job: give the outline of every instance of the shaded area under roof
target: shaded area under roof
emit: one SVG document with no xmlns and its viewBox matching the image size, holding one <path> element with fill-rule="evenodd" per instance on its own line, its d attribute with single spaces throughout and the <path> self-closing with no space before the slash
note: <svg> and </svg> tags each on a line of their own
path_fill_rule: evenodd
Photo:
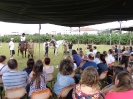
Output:
<svg viewBox="0 0 133 99">
<path fill-rule="evenodd" d="M 121 28 L 122 31 L 133 31 L 133 27 L 128 27 L 126 28 Z M 120 30 L 120 28 L 114 28 L 116 29 L 111 29 L 114 30 Z"/>
<path fill-rule="evenodd" d="M 83 26 L 97 24 L 108 22 L 116 21 L 129 20 L 133 19 L 133 0 L 1 0 L 0 3 L 0 21 L 17 23 L 34 24 L 40 24 L 47 23 L 59 25 L 74 27 L 75 26 Z"/>
</svg>

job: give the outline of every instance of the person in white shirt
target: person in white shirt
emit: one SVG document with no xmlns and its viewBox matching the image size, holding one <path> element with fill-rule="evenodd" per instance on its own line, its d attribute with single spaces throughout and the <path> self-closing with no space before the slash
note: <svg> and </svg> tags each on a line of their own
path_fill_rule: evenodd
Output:
<svg viewBox="0 0 133 99">
<path fill-rule="evenodd" d="M 10 55 L 10 59 L 12 59 L 14 54 L 15 54 L 14 47 L 14 38 L 11 38 L 11 41 L 9 43 Z"/>
<path fill-rule="evenodd" d="M 6 72 L 10 71 L 9 67 L 6 65 L 6 56 L 4 55 L 0 55 L 0 75 L 2 75 Z"/>
<path fill-rule="evenodd" d="M 21 37 L 21 42 L 24 42 L 26 40 L 25 33 L 23 33 Z"/>
<path fill-rule="evenodd" d="M 98 64 L 100 63 L 100 52 L 97 52 L 95 56 L 94 61 L 97 65 Z"/>
<path fill-rule="evenodd" d="M 110 61 L 110 65 L 112 66 L 116 65 L 113 63 L 115 63 L 115 59 L 113 55 L 113 50 L 111 49 L 109 49 L 108 53 L 108 57 Z"/>
<path fill-rule="evenodd" d="M 93 54 L 95 57 L 94 51 L 93 53 L 93 49 L 90 49 L 88 53 L 87 51 L 87 56 L 88 58 L 89 54 Z"/>
<path fill-rule="evenodd" d="M 19 47 L 20 47 L 22 43 L 26 41 L 25 33 L 24 32 L 20 38 L 20 40 Z"/>
<path fill-rule="evenodd" d="M 97 47 L 95 45 L 93 48 L 93 52 L 96 56 L 97 51 Z"/>
</svg>

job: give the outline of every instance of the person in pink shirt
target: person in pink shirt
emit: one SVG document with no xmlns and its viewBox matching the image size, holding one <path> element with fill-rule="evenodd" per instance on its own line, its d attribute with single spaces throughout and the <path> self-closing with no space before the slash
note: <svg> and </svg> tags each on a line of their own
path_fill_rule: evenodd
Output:
<svg viewBox="0 0 133 99">
<path fill-rule="evenodd" d="M 46 57 L 44 60 L 45 66 L 44 65 L 43 69 L 46 73 L 47 74 L 55 72 L 54 71 L 54 67 L 52 66 L 50 66 L 50 60 L 51 62 L 50 58 Z"/>
<path fill-rule="evenodd" d="M 125 71 L 120 72 L 116 77 L 115 80 L 115 85 L 114 89 L 109 92 L 106 96 L 105 99 L 133 99 L 133 95 L 132 84 L 132 79 L 131 75 L 127 72 Z"/>
</svg>

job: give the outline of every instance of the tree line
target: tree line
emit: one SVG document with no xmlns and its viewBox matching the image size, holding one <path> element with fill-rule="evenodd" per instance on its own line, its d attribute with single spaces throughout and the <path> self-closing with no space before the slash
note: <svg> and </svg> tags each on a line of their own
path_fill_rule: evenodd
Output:
<svg viewBox="0 0 133 99">
<path fill-rule="evenodd" d="M 130 43 L 130 39 L 133 39 L 133 35 L 131 34 L 121 34 L 121 35 L 113 33 L 110 35 L 106 33 L 96 35 L 84 33 L 85 34 L 79 35 L 59 35 L 59 34 L 54 36 L 55 38 L 55 40 L 64 40 L 71 41 L 75 44 L 78 43 L 78 39 L 80 43 L 85 44 L 110 44 L 110 39 L 111 37 L 112 44 L 118 44 L 120 38 L 121 40 L 121 44 L 125 45 Z M 52 36 L 47 34 L 43 35 L 45 34 L 40 35 L 40 38 L 38 34 L 34 34 L 36 35 L 26 35 L 26 40 L 28 40 L 28 42 L 31 38 L 34 42 L 41 42 L 41 43 L 43 42 L 50 41 L 51 37 Z M 9 42 L 10 40 L 10 38 L 14 38 L 15 42 L 20 42 L 20 36 L 1 36 L 0 38 L 0 42 Z"/>
</svg>

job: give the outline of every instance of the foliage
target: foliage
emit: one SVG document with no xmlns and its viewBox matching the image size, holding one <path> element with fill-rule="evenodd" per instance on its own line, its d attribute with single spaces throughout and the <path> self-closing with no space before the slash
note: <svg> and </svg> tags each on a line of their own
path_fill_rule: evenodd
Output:
<svg viewBox="0 0 133 99">
<path fill-rule="evenodd" d="M 96 35 L 89 35 L 86 33 L 82 34 L 84 35 L 63 35 L 63 36 L 59 34 L 55 36 L 56 41 L 57 40 L 61 40 L 63 39 L 68 41 L 72 41 L 74 43 L 78 43 L 78 40 L 81 42 L 79 43 L 88 44 L 86 43 L 91 44 L 89 43 L 93 44 L 91 43 L 98 44 L 110 44 L 110 35 L 107 33 L 103 33 Z M 112 45 L 113 44 L 118 44 L 120 38 L 121 40 L 121 44 L 125 45 L 128 44 L 129 44 L 130 40 L 130 38 L 133 39 L 133 35 L 131 34 L 123 34 L 119 35 L 119 34 L 112 33 L 111 36 Z M 36 35 L 26 35 L 26 39 L 29 41 L 31 39 L 35 42 L 40 42 L 38 41 L 43 42 L 50 41 L 51 35 L 45 34 L 47 35 L 42 34 L 44 35 L 40 35 L 40 38 L 38 34 L 34 34 Z M 0 37 L 0 42 L 9 42 L 10 40 L 10 38 L 14 38 L 15 40 L 15 42 L 19 42 L 20 40 L 20 36 L 2 36 L 4 37 Z"/>
</svg>

